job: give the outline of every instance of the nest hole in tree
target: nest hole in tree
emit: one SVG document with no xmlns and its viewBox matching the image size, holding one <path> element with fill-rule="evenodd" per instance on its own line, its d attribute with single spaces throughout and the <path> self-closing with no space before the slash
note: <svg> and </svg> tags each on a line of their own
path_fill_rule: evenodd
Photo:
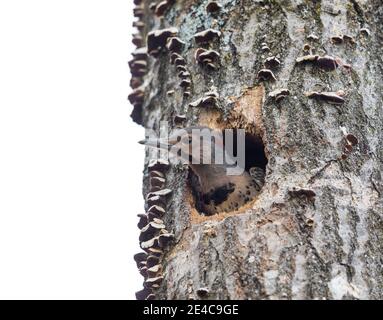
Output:
<svg viewBox="0 0 383 320">
<path fill-rule="evenodd" d="M 265 173 L 268 160 L 266 156 L 262 139 L 258 136 L 250 133 L 245 133 L 245 171 L 249 173 L 250 168 L 257 167 L 261 168 Z M 188 188 L 191 192 L 192 198 L 191 206 L 195 208 L 200 215 L 209 216 L 221 213 L 235 212 L 240 210 L 249 203 L 253 202 L 253 198 L 249 199 L 246 204 L 240 207 L 235 207 L 231 210 L 217 210 L 217 212 L 206 212 L 206 205 L 204 200 L 196 189 L 192 186 L 199 185 L 198 176 L 191 170 L 189 170 L 188 184 Z M 224 188 L 212 195 L 213 201 L 217 201 L 219 203 L 225 198 L 230 190 Z M 234 128 L 234 132 L 233 154 L 235 158 L 237 155 L 237 132 Z"/>
</svg>

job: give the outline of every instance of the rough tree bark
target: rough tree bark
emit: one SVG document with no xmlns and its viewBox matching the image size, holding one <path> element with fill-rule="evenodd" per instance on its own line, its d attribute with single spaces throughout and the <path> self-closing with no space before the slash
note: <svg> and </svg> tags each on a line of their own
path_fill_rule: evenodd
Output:
<svg viewBox="0 0 383 320">
<path fill-rule="evenodd" d="M 169 63 L 170 53 L 164 48 L 147 58 L 147 72 L 134 87 L 144 90 L 144 101 L 135 102 L 134 119 L 145 127 L 159 129 L 159 121 L 166 121 L 174 128 L 176 115 L 185 114 L 184 126 L 200 124 L 215 128 L 242 128 L 261 139 L 268 160 L 266 182 L 260 195 L 249 205 L 235 212 L 205 217 L 195 210 L 188 183 L 188 168 L 181 166 L 171 166 L 166 173 L 166 188 L 172 189 L 163 218 L 167 230 L 176 235 L 161 258 L 163 280 L 159 287 L 152 289 L 155 299 L 383 299 L 383 223 L 382 184 L 383 154 L 381 143 L 383 138 L 382 77 L 383 5 L 379 0 L 218 0 L 222 8 L 214 13 L 205 11 L 209 0 L 178 0 L 169 4 L 162 17 L 156 17 L 150 1 L 134 1 L 145 13 L 136 15 L 146 24 L 140 28 L 144 47 L 147 32 L 176 26 L 180 39 L 186 43 L 181 54 L 191 75 L 190 97 L 184 96 L 175 66 Z M 195 62 L 194 54 L 198 47 L 210 48 L 220 53 L 216 72 Z M 219 94 L 219 103 L 214 106 L 190 107 L 190 103 L 203 96 L 213 85 Z M 276 79 L 262 80 L 258 74 L 268 56 L 276 56 L 281 64 L 270 67 Z M 197 45 L 193 34 L 210 28 L 220 31 L 220 36 L 201 46 Z M 333 57 L 336 61 L 322 66 L 317 57 L 300 64 L 296 59 L 310 54 Z M 336 104 L 322 96 L 309 97 L 304 93 L 313 92 L 338 92 Z M 289 96 L 279 99 L 268 95 L 273 91 L 284 88 L 289 90 Z M 144 197 L 150 191 L 147 162 L 144 173 Z"/>
</svg>

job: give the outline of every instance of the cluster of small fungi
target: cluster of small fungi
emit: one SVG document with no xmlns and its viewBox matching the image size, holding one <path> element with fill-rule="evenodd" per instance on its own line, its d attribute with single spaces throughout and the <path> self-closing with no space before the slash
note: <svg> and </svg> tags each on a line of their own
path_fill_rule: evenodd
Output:
<svg viewBox="0 0 383 320">
<path fill-rule="evenodd" d="M 144 288 L 140 291 L 136 292 L 136 298 L 139 300 L 151 300 L 155 299 L 155 292 L 161 285 L 163 278 L 162 272 L 163 270 L 161 261 L 163 256 L 164 251 L 172 239 L 173 241 L 174 235 L 167 230 L 163 220 L 162 220 L 166 212 L 167 196 L 171 194 L 171 190 L 165 188 L 166 182 L 165 173 L 169 167 L 169 162 L 162 160 L 153 160 L 148 164 L 149 180 L 150 187 L 149 192 L 146 197 L 146 204 L 147 212 L 143 214 L 138 214 L 139 220 L 137 227 L 141 230 L 139 237 L 140 246 L 143 252 L 137 253 L 134 258 L 140 273 L 144 278 Z"/>
</svg>

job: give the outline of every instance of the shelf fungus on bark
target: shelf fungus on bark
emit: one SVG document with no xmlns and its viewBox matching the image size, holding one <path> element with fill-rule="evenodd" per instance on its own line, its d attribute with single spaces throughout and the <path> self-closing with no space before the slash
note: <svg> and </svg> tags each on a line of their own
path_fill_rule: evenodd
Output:
<svg viewBox="0 0 383 320">
<path fill-rule="evenodd" d="M 166 196 L 171 194 L 172 192 L 172 190 L 170 189 L 163 189 L 161 190 L 149 193 L 150 195 L 159 196 Z"/>
<path fill-rule="evenodd" d="M 148 254 L 156 256 L 161 257 L 163 253 L 162 249 L 158 248 L 149 248 L 146 250 L 148 253 Z"/>
<path fill-rule="evenodd" d="M 149 240 L 153 238 L 156 233 L 160 232 L 160 230 L 165 228 L 165 225 L 164 225 L 162 220 L 158 219 L 154 219 L 154 221 L 150 222 L 145 226 L 141 230 L 139 237 L 139 241 L 144 242 Z"/>
<path fill-rule="evenodd" d="M 186 115 L 182 114 L 178 114 L 174 116 L 174 124 L 178 126 L 183 125 L 183 124 L 186 120 L 187 119 Z"/>
<path fill-rule="evenodd" d="M 303 49 L 304 52 L 311 52 L 311 46 L 308 44 L 304 44 Z"/>
<path fill-rule="evenodd" d="M 332 57 L 328 55 L 323 56 L 315 55 L 310 55 L 312 54 L 300 57 L 299 56 L 296 60 L 297 63 L 312 63 L 318 67 L 326 71 L 332 71 L 337 69 L 339 65 L 336 58 Z"/>
<path fill-rule="evenodd" d="M 197 33 L 193 36 L 197 44 L 200 44 L 209 42 L 221 36 L 221 32 L 217 30 L 213 29 L 210 28 L 210 29 L 205 30 Z"/>
<path fill-rule="evenodd" d="M 132 37 L 132 42 L 135 46 L 139 48 L 143 46 L 143 39 L 141 35 L 139 34 L 133 34 Z"/>
<path fill-rule="evenodd" d="M 352 36 L 346 35 L 336 35 L 331 37 L 331 42 L 334 44 L 339 45 L 345 42 L 348 42 L 352 44 L 355 44 L 355 40 Z"/>
<path fill-rule="evenodd" d="M 199 297 L 204 298 L 208 296 L 209 292 L 208 288 L 203 287 L 203 288 L 196 289 L 198 290 L 196 292 Z"/>
<path fill-rule="evenodd" d="M 132 76 L 132 77 L 136 77 L 139 78 L 144 76 L 147 72 L 147 64 L 146 60 L 138 60 L 134 59 L 128 62 L 129 65 Z"/>
<path fill-rule="evenodd" d="M 195 52 L 195 58 L 196 62 L 207 67 L 208 68 L 212 70 L 216 70 L 217 68 L 217 64 L 219 61 L 220 55 L 217 51 L 213 50 L 209 50 L 202 48 L 198 48 Z"/>
<path fill-rule="evenodd" d="M 155 217 L 160 217 L 164 215 L 166 211 L 165 210 L 162 206 L 154 205 L 152 206 L 148 209 L 148 214 L 152 214 L 157 216 Z"/>
<path fill-rule="evenodd" d="M 142 60 L 146 60 L 148 57 L 147 48 L 145 47 L 141 47 L 132 52 L 132 56 L 136 59 Z"/>
<path fill-rule="evenodd" d="M 222 9 L 222 5 L 219 2 L 215 1 L 211 1 L 207 4 L 206 9 L 207 13 L 216 13 Z"/>
<path fill-rule="evenodd" d="M 158 237 L 157 236 L 148 240 L 142 241 L 140 243 L 140 247 L 144 250 L 146 250 L 153 247 L 155 248 L 159 248 L 158 239 Z"/>
<path fill-rule="evenodd" d="M 273 98 L 276 102 L 278 102 L 282 100 L 290 95 L 290 91 L 287 89 L 278 89 L 269 93 L 269 97 Z"/>
<path fill-rule="evenodd" d="M 151 267 L 147 267 L 147 274 L 149 278 L 153 278 L 157 276 L 158 274 L 162 272 L 162 265 L 158 264 L 156 265 Z"/>
<path fill-rule="evenodd" d="M 139 263 L 145 261 L 147 261 L 148 256 L 147 253 L 143 252 L 142 252 L 135 254 L 133 257 L 137 265 L 137 267 L 139 267 Z"/>
<path fill-rule="evenodd" d="M 150 255 L 144 260 L 146 260 L 146 264 L 147 268 L 150 268 L 158 264 L 159 264 L 160 258 L 159 256 L 151 255 Z M 143 254 L 147 255 L 146 253 Z"/>
<path fill-rule="evenodd" d="M 133 90 L 133 92 L 128 95 L 128 99 L 129 101 L 133 106 L 140 105 L 142 104 L 144 100 L 145 90 L 142 86 Z"/>
<path fill-rule="evenodd" d="M 316 35 L 312 33 L 313 34 L 308 35 L 307 38 L 308 40 L 315 41 L 319 40 L 319 37 Z"/>
<path fill-rule="evenodd" d="M 163 233 L 158 236 L 158 241 L 159 245 L 161 248 L 165 248 L 174 238 L 174 235 L 171 233 Z"/>
<path fill-rule="evenodd" d="M 323 92 L 309 91 L 311 92 L 306 92 L 305 94 L 308 98 L 313 99 L 320 100 L 326 102 L 330 104 L 338 105 L 342 105 L 345 101 L 343 97 L 337 92 Z"/>
<path fill-rule="evenodd" d="M 152 31 L 149 32 L 147 36 L 147 45 L 148 53 L 156 57 L 163 48 L 165 48 L 168 38 L 173 37 L 175 37 L 178 33 L 178 29 L 173 27 L 172 28 L 160 29 Z"/>
<path fill-rule="evenodd" d="M 148 288 L 145 287 L 145 288 L 135 293 L 136 299 L 139 300 L 145 300 L 148 296 L 152 294 L 152 291 Z"/>
<path fill-rule="evenodd" d="M 219 96 L 217 92 L 213 91 L 209 91 L 211 92 L 206 92 L 203 97 L 189 104 L 189 106 L 194 107 L 205 107 L 209 106 L 216 107 L 218 104 L 218 100 Z"/>
<path fill-rule="evenodd" d="M 186 89 L 190 87 L 191 85 L 191 81 L 187 79 L 182 79 L 179 85 L 180 85 L 181 88 Z"/>
<path fill-rule="evenodd" d="M 274 73 L 269 69 L 261 69 L 258 73 L 258 79 L 261 81 L 270 81 L 268 80 L 276 81 L 276 79 Z"/>
<path fill-rule="evenodd" d="M 149 173 L 149 177 L 151 178 L 156 177 L 164 178 L 165 176 L 162 172 L 155 170 L 151 170 Z"/>
<path fill-rule="evenodd" d="M 148 216 L 145 214 L 138 214 L 137 216 L 139 217 L 139 221 L 137 225 L 138 228 L 141 229 L 145 227 L 148 223 Z"/>
<path fill-rule="evenodd" d="M 279 59 L 274 56 L 270 57 L 269 57 L 265 59 L 264 64 L 267 69 L 272 69 L 278 67 L 281 63 Z"/>
<path fill-rule="evenodd" d="M 189 79 L 191 76 L 189 72 L 187 71 L 181 71 L 178 73 L 178 77 L 181 79 Z"/>
<path fill-rule="evenodd" d="M 141 31 L 145 28 L 145 23 L 143 21 L 137 20 L 139 21 L 134 21 L 132 24 L 132 26 L 136 28 Z"/>
<path fill-rule="evenodd" d="M 164 171 L 168 170 L 170 163 L 169 165 L 169 161 L 162 159 L 154 159 L 150 161 L 148 165 L 148 170 L 151 171 L 158 171 L 163 173 Z"/>
<path fill-rule="evenodd" d="M 147 272 L 147 267 L 142 267 L 140 269 L 139 267 L 139 272 L 145 279 L 147 278 L 147 274 L 146 270 Z"/>
<path fill-rule="evenodd" d="M 148 198 L 147 198 L 146 202 L 149 207 L 155 206 L 159 206 L 163 207 L 165 206 L 165 202 L 163 198 L 164 197 L 156 196 L 152 196 Z"/>
<path fill-rule="evenodd" d="M 138 77 L 132 77 L 130 81 L 130 87 L 133 89 L 135 89 L 139 87 L 143 84 L 143 79 Z"/>
<path fill-rule="evenodd" d="M 360 33 L 366 37 L 369 37 L 371 33 L 369 29 L 364 27 L 365 28 L 361 28 L 360 31 Z"/>
<path fill-rule="evenodd" d="M 146 287 L 150 288 L 154 286 L 152 285 L 158 284 L 156 285 L 160 285 L 161 284 L 163 280 L 163 276 L 157 276 L 159 277 L 151 278 L 147 278 L 144 283 Z"/>
<path fill-rule="evenodd" d="M 140 18 L 140 19 L 144 17 L 145 13 L 144 8 L 141 6 L 137 6 L 133 8 L 133 13 L 134 17 Z"/>
<path fill-rule="evenodd" d="M 265 52 L 269 52 L 270 50 L 269 46 L 265 43 L 262 43 L 261 46 L 261 50 Z"/>
<path fill-rule="evenodd" d="M 153 177 L 151 178 L 150 179 L 150 188 L 151 192 L 153 192 L 158 191 L 164 188 L 166 181 L 166 179 L 165 178 L 157 177 Z M 156 190 L 153 190 L 154 189 Z"/>
<path fill-rule="evenodd" d="M 169 51 L 178 53 L 182 52 L 183 49 L 186 43 L 179 38 L 177 37 L 171 37 L 167 40 L 166 47 Z"/>
<path fill-rule="evenodd" d="M 180 72 L 187 72 L 187 70 L 185 66 L 179 65 L 177 66 L 176 67 L 177 71 Z"/>
<path fill-rule="evenodd" d="M 162 1 L 157 4 L 156 5 L 154 11 L 156 16 L 158 17 L 162 17 L 165 13 L 175 2 L 175 0 L 165 0 L 163 1 Z"/>
</svg>

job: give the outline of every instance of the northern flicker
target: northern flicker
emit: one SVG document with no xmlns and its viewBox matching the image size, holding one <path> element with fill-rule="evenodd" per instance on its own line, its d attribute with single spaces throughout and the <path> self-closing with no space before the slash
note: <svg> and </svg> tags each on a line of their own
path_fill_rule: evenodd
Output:
<svg viewBox="0 0 383 320">
<path fill-rule="evenodd" d="M 212 215 L 217 213 L 234 211 L 253 199 L 260 191 L 264 183 L 264 178 L 265 174 L 263 169 L 259 167 L 254 167 L 250 168 L 249 172 L 244 171 L 239 175 L 228 175 L 227 172 L 229 165 L 225 163 L 221 164 L 214 163 L 214 157 L 218 154 L 224 154 L 224 143 L 223 139 L 215 138 L 213 142 L 210 146 L 205 145 L 210 141 L 202 140 L 199 146 L 200 149 L 198 153 L 201 158 L 204 151 L 211 152 L 212 164 L 195 164 L 189 160 L 188 165 L 192 171 L 191 187 L 196 198 L 196 206 L 199 211 L 206 215 Z M 182 134 L 178 129 L 169 137 L 168 141 L 161 141 L 160 144 L 158 139 L 149 139 L 138 142 L 155 148 L 168 149 L 171 153 L 171 148 L 176 145 L 181 150 L 190 155 L 194 154 L 192 149 L 194 146 L 192 143 L 193 139 L 201 139 L 200 135 L 195 134 L 193 129 L 209 129 L 204 127 L 190 127 L 182 129 Z"/>
</svg>

